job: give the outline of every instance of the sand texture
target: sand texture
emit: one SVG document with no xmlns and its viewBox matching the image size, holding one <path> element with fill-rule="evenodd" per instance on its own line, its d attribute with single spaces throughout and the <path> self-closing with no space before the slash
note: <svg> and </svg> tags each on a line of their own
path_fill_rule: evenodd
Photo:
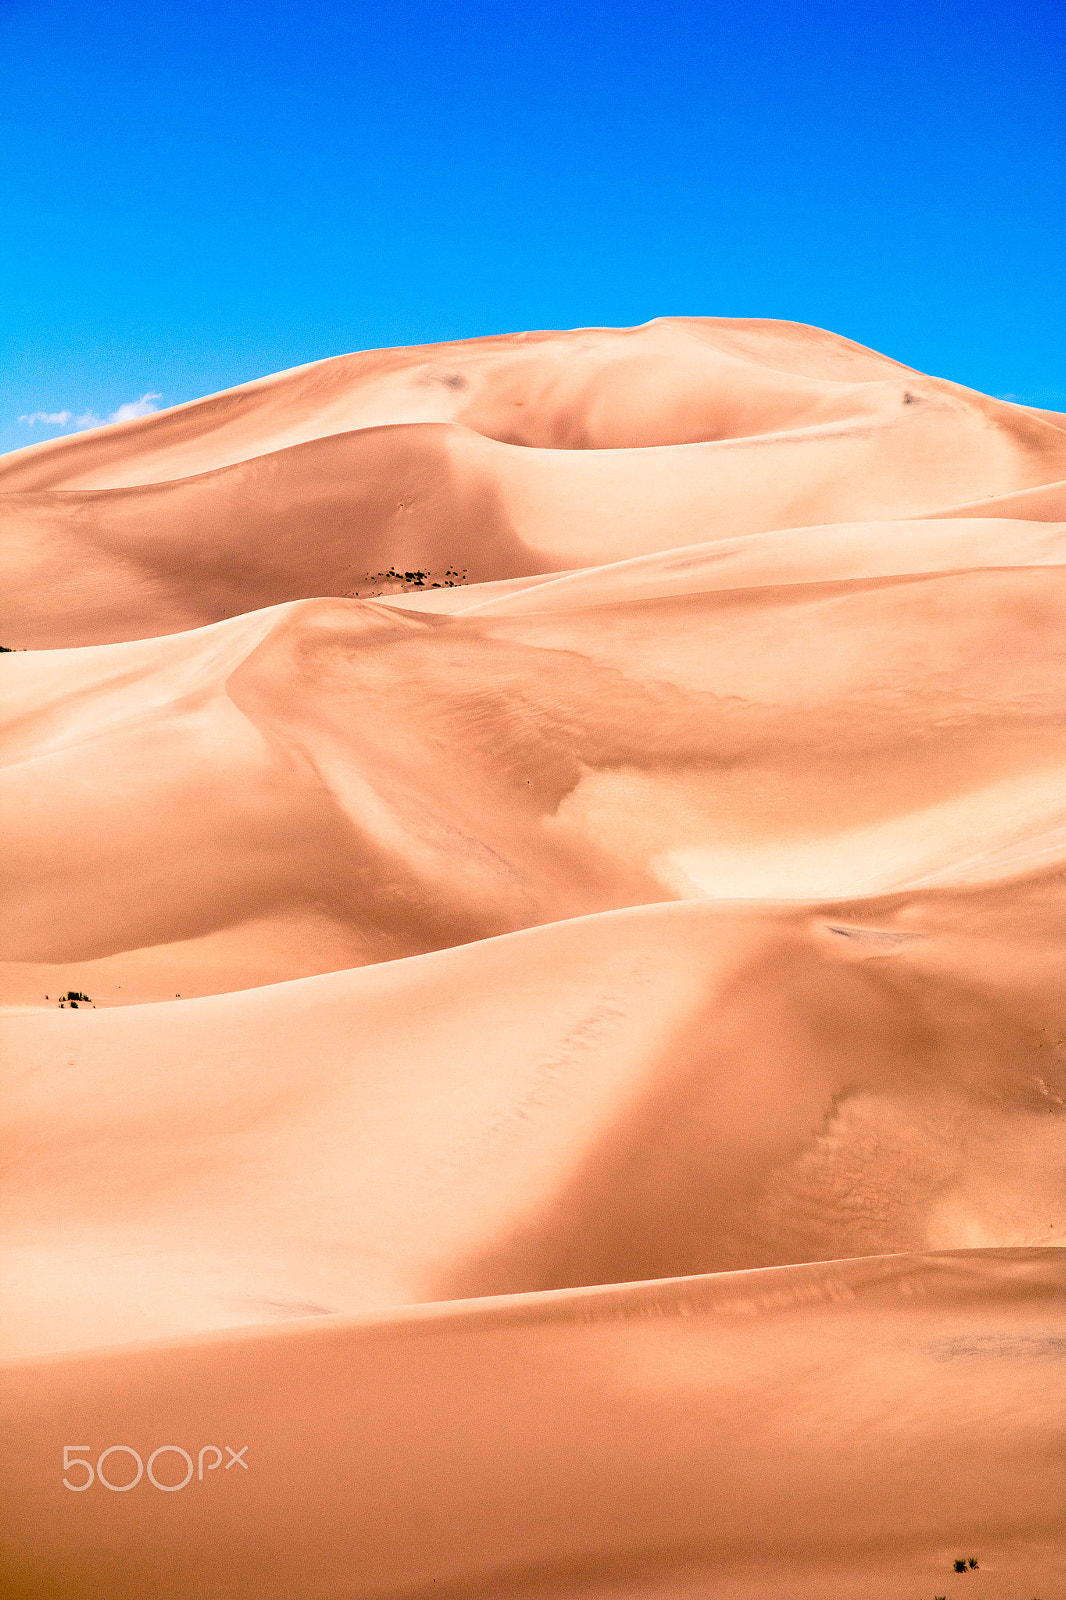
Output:
<svg viewBox="0 0 1066 1600">
<path fill-rule="evenodd" d="M 825 331 L 787 323 L 695 318 L 346 355 L 0 459 L 3 905 L 0 921 L 0 1244 L 5 1596 L 31 1600 L 1064 1600 L 1066 1579 L 1066 420 L 931 378 Z"/>
</svg>

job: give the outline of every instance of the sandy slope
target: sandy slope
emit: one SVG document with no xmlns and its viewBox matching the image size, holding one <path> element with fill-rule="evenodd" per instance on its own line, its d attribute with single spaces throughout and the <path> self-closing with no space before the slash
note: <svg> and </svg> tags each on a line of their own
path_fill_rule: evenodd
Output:
<svg viewBox="0 0 1066 1600">
<path fill-rule="evenodd" d="M 1061 687 L 1066 671 L 1066 568 L 1060 527 L 988 522 L 911 528 L 901 550 L 870 526 L 776 536 L 579 574 L 441 615 L 362 602 L 307 601 L 160 640 L 8 658 L 3 733 L 6 903 L 0 936 L 5 1001 L 39 1000 L 69 987 L 126 1000 L 198 993 L 408 954 L 622 905 L 685 897 L 819 898 L 888 891 L 927 881 L 987 881 L 1058 855 L 1066 825 Z"/>
<path fill-rule="evenodd" d="M 1061 1362 L 1066 1352 L 1066 719 L 1066 419 L 974 394 L 820 331 L 789 324 L 672 318 L 632 330 L 580 330 L 339 357 L 127 424 L 20 451 L 0 462 L 6 577 L 0 662 L 4 904 L 0 928 L 0 1345 L 8 1479 L 5 1590 L 29 1600 L 300 1600 L 503 1595 L 751 1600 L 1028 1600 L 1066 1592 Z M 63 1488 L 63 1445 L 249 1449 L 248 1467 L 212 1463 L 181 1492 Z"/>
<path fill-rule="evenodd" d="M 442 584 L 453 569 L 475 582 L 517 578 L 790 526 L 949 514 L 1066 521 L 1066 433 L 1041 415 L 908 370 L 819 331 L 783 324 L 736 324 L 695 319 L 658 322 L 636 330 L 519 337 L 338 358 L 137 421 L 17 452 L 0 465 L 0 518 L 4 529 L 0 639 L 10 647 L 48 648 L 168 633 L 296 597 L 380 593 L 382 572 L 423 571 Z"/>
<path fill-rule="evenodd" d="M 595 449 L 654 445 L 742 435 L 846 417 L 855 405 L 854 388 L 906 379 L 911 369 L 833 334 L 796 324 L 703 318 L 668 318 L 629 330 L 600 329 L 518 334 L 442 345 L 366 352 L 317 362 L 134 422 L 16 451 L 5 462 L 0 477 L 5 489 L 104 488 L 173 480 L 326 436 L 393 423 L 458 422 L 484 435 L 528 446 Z M 1015 405 L 1003 410 L 1022 419 L 1029 413 Z"/>
<path fill-rule="evenodd" d="M 1058 880 L 968 892 L 928 892 L 860 906 L 756 910 L 691 903 L 601 914 L 413 959 L 196 1001 L 11 1017 L 3 1022 L 6 1173 L 6 1348 L 18 1354 L 262 1321 L 311 1309 L 333 1311 L 929 1247 L 1051 1245 L 1066 1241 L 1066 1008 Z"/>
<path fill-rule="evenodd" d="M 263 1596 L 636 1596 L 668 1600 L 828 1600 L 960 1593 L 984 1597 L 1061 1593 L 1066 1574 L 1061 1541 L 1063 1252 L 1008 1251 L 907 1256 L 473 1302 L 52 1360 L 8 1369 L 5 1389 L 20 1468 L 7 1516 L 15 1528 L 10 1594 L 20 1597 L 185 1600 L 194 1593 L 258 1600 Z M 116 1441 L 148 1454 L 161 1443 L 180 1444 L 195 1462 L 206 1445 L 204 1478 L 171 1495 L 141 1483 L 127 1494 L 62 1489 L 62 1444 L 75 1440 L 93 1457 Z M 174 1453 L 156 1460 L 160 1482 L 180 1483 L 186 1464 Z M 133 1458 L 118 1454 L 103 1464 L 113 1483 L 133 1477 Z M 956 1581 L 952 1558 L 973 1556 L 980 1570 Z M 246 1468 L 225 1461 L 247 1445 Z"/>
</svg>

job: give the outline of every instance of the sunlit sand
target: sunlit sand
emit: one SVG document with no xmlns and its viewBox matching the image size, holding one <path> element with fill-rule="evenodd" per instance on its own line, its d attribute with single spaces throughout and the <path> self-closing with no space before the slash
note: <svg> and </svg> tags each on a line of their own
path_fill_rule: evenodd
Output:
<svg viewBox="0 0 1066 1600">
<path fill-rule="evenodd" d="M 0 458 L 4 913 L 0 933 L 4 1419 L 20 1465 L 7 1511 L 11 1595 L 52 1600 L 493 1600 L 504 1595 L 636 1600 L 1026 1600 L 1066 1593 L 1066 986 L 1066 417 L 992 399 L 803 325 L 695 318 L 340 356 L 193 403 Z M 166 1445 L 197 1468 L 181 1491 L 125 1478 Z M 64 1486 L 64 1446 L 93 1472 Z"/>
</svg>

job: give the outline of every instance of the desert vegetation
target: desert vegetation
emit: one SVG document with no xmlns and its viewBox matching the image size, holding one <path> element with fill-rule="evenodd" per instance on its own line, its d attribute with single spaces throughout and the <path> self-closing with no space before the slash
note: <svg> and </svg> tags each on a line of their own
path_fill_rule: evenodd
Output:
<svg viewBox="0 0 1066 1600">
<path fill-rule="evenodd" d="M 465 585 L 467 578 L 467 570 L 449 566 L 439 576 L 432 569 L 406 569 L 402 571 L 391 565 L 387 571 L 365 574 L 359 586 L 345 593 L 349 598 L 370 597 L 399 592 L 448 588 Z"/>
</svg>

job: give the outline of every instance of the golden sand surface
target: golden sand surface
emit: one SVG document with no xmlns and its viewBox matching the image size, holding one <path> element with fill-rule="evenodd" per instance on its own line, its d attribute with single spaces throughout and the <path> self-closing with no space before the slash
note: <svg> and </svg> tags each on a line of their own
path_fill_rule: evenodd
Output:
<svg viewBox="0 0 1066 1600">
<path fill-rule="evenodd" d="M 931 378 L 832 334 L 790 323 L 673 317 L 633 329 L 544 332 L 336 357 L 165 411 L 0 457 L 3 907 L 0 923 L 0 1344 L 6 1463 L 4 1595 L 43 1600 L 1064 1600 L 1066 1570 L 1066 420 Z"/>
</svg>

